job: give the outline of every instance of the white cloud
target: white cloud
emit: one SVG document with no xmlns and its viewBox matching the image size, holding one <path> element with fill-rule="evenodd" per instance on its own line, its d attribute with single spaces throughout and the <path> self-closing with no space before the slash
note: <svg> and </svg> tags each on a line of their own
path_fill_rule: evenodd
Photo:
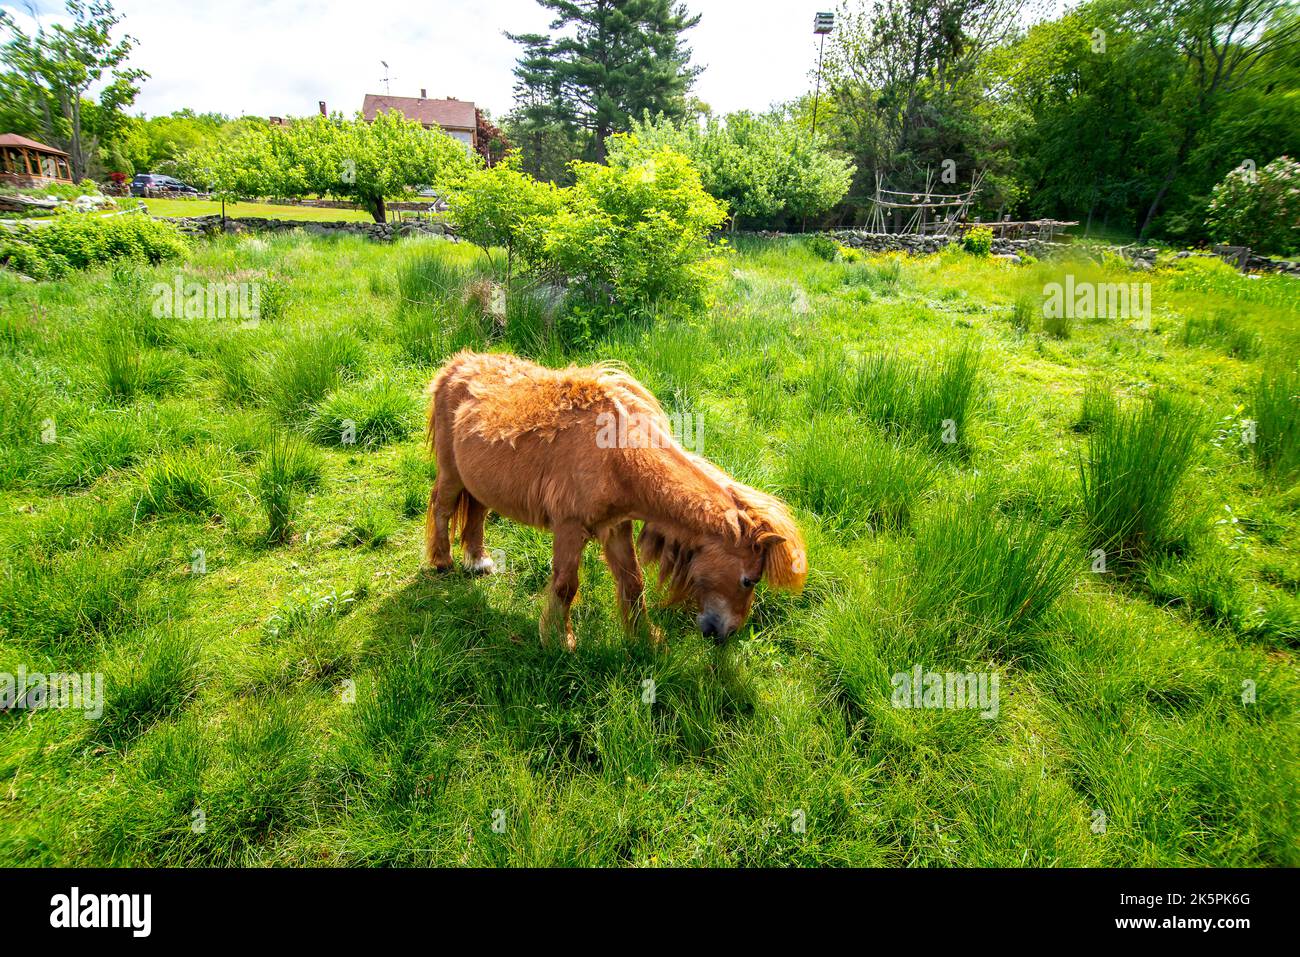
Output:
<svg viewBox="0 0 1300 957">
<path fill-rule="evenodd" d="M 351 0 L 217 0 L 205 1 L 114 0 L 128 30 L 139 42 L 131 64 L 150 71 L 135 109 L 153 116 L 184 108 L 238 115 L 302 115 L 314 111 L 320 99 L 333 111 L 356 112 L 366 92 L 383 92 L 381 59 L 389 62 L 393 94 L 447 96 L 476 101 L 498 117 L 511 107 L 516 46 L 503 33 L 544 31 L 551 16 L 533 0 L 374 0 L 368 3 Z M 834 7 L 830 0 L 686 0 L 690 10 L 704 14 L 700 25 L 687 34 L 697 64 L 705 66 L 694 93 L 722 112 L 743 108 L 760 109 L 808 90 L 817 56 L 811 25 L 815 11 Z M 61 3 L 41 0 L 42 17 L 48 22 L 61 11 Z M 24 20 L 23 5 L 11 1 L 0 4 Z"/>
</svg>

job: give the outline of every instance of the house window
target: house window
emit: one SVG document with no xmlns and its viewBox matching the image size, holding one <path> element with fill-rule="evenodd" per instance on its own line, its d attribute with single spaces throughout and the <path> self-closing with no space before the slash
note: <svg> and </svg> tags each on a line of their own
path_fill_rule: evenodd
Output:
<svg viewBox="0 0 1300 957">
<path fill-rule="evenodd" d="M 61 178 L 69 180 L 72 179 L 67 161 L 62 158 L 58 158 L 57 163 L 58 173 Z"/>
<path fill-rule="evenodd" d="M 50 155 L 42 155 L 40 158 L 42 175 L 49 178 L 57 178 L 57 170 L 54 157 Z"/>
</svg>

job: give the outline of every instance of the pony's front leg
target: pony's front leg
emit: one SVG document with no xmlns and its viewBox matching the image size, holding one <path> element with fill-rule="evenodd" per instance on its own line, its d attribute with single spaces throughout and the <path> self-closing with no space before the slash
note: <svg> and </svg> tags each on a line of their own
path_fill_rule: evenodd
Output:
<svg viewBox="0 0 1300 957">
<path fill-rule="evenodd" d="M 550 644 L 554 638 L 560 637 L 566 650 L 573 651 L 577 648 L 570 620 L 570 608 L 578 590 L 578 576 L 583 548 L 588 538 L 586 530 L 580 525 L 567 524 L 554 527 L 552 575 L 547 604 L 540 622 L 541 641 L 544 646 Z"/>
<path fill-rule="evenodd" d="M 607 563 L 615 580 L 623 625 L 628 634 L 656 644 L 663 643 L 662 633 L 650 622 L 645 604 L 643 577 L 634 545 L 632 521 L 627 521 L 614 526 L 603 533 L 601 538 Z"/>
</svg>

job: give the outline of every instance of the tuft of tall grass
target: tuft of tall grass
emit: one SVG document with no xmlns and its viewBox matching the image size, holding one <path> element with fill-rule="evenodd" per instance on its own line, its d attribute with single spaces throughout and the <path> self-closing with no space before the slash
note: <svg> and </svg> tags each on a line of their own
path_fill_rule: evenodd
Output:
<svg viewBox="0 0 1300 957">
<path fill-rule="evenodd" d="M 40 480 L 49 488 L 70 489 L 89 485 L 104 473 L 134 465 L 153 444 L 148 430 L 140 419 L 129 414 L 107 414 L 91 420 L 70 437 L 55 444 L 49 457 L 44 460 L 39 471 Z"/>
<path fill-rule="evenodd" d="M 198 516 L 212 516 L 220 513 L 222 493 L 227 477 L 226 463 L 217 450 L 209 448 L 185 448 L 177 450 L 169 450 L 146 462 L 140 470 L 141 491 L 137 509 L 141 517 L 186 513 Z"/>
<path fill-rule="evenodd" d="M 271 361 L 264 387 L 267 402 L 285 421 L 300 422 L 309 418 L 315 405 L 342 382 L 355 376 L 364 365 L 364 350 L 360 341 L 349 332 L 305 330 L 287 339 Z"/>
<path fill-rule="evenodd" d="M 384 503 L 373 500 L 366 500 L 359 507 L 344 533 L 341 543 L 346 545 L 378 548 L 385 544 L 398 529 L 394 513 Z"/>
<path fill-rule="evenodd" d="M 466 290 L 473 274 L 438 248 L 426 246 L 404 260 L 398 269 L 397 280 L 398 307 L 393 326 L 397 343 L 405 355 L 413 361 L 428 365 L 435 364 L 456 350 L 478 344 L 484 335 L 482 314 L 476 315 L 467 303 Z"/>
<path fill-rule="evenodd" d="M 882 437 L 872 429 L 853 425 L 844 419 L 815 417 L 788 452 L 786 479 L 793 500 L 815 512 L 833 528 L 899 529 L 906 526 L 918 501 L 935 479 L 935 469 L 928 460 L 897 437 Z"/>
<path fill-rule="evenodd" d="M 865 358 L 855 371 L 850 387 L 851 403 L 877 425 L 893 431 L 910 433 L 934 449 L 962 449 L 967 447 L 969 422 L 980 381 L 980 354 L 976 345 L 966 342 L 922 364 L 894 354 L 877 354 Z"/>
<path fill-rule="evenodd" d="M 1203 430 L 1202 416 L 1193 405 L 1171 396 L 1155 395 L 1123 409 L 1112 399 L 1098 410 L 1095 429 L 1088 434 L 1086 454 L 1079 462 L 1083 511 L 1092 547 L 1104 550 L 1108 562 L 1125 563 L 1141 560 L 1147 553 L 1169 547 L 1177 538 L 1180 500 L 1178 490 L 1192 464 Z"/>
<path fill-rule="evenodd" d="M 1243 360 L 1254 358 L 1261 349 L 1261 339 L 1257 333 L 1245 327 L 1231 315 L 1220 312 L 1206 318 L 1190 317 L 1185 320 L 1182 335 L 1182 343 L 1187 347 L 1210 346 L 1220 348 L 1228 355 Z"/>
<path fill-rule="evenodd" d="M 307 426 L 307 432 L 315 440 L 323 444 L 353 444 L 367 449 L 405 438 L 419 428 L 420 409 L 417 399 L 401 384 L 388 377 L 380 377 L 364 383 L 346 386 L 330 394 L 313 412 Z"/>
<path fill-rule="evenodd" d="M 322 467 L 321 455 L 300 437 L 286 433 L 278 433 L 267 442 L 255 474 L 257 497 L 267 517 L 267 540 L 274 543 L 284 543 L 292 536 L 295 505 L 299 491 L 314 488 L 319 484 Z"/>
<path fill-rule="evenodd" d="M 1092 432 L 1097 426 L 1105 413 L 1114 403 L 1113 397 L 1108 389 L 1101 385 L 1094 383 L 1089 383 L 1085 387 L 1081 400 L 1079 416 L 1072 427 L 1074 431 L 1082 433 Z"/>
<path fill-rule="evenodd" d="M 1273 369 L 1264 371 L 1256 381 L 1251 400 L 1255 434 L 1251 449 L 1257 466 L 1280 477 L 1288 477 L 1300 470 L 1300 370 Z"/>
<path fill-rule="evenodd" d="M 140 639 L 125 647 L 111 666 L 106 684 L 108 692 L 103 718 L 96 730 L 97 737 L 119 747 L 134 738 L 156 722 L 178 713 L 197 690 L 199 662 L 198 645 L 190 635 L 176 629 L 164 627 L 150 630 Z"/>
<path fill-rule="evenodd" d="M 913 553 L 914 569 L 910 584 L 913 611 L 922 619 L 971 627 L 990 638 L 1015 634 L 1034 625 L 1071 585 L 1082 558 L 1081 550 L 1064 535 L 1029 519 L 1003 518 L 989 502 L 978 497 L 947 501 L 928 514 L 918 527 Z"/>
</svg>

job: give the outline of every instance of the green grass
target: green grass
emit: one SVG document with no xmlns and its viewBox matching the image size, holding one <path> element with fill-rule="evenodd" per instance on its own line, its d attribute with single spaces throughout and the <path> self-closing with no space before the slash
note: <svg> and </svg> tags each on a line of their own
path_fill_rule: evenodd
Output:
<svg viewBox="0 0 1300 957">
<path fill-rule="evenodd" d="M 1293 277 L 1246 278 L 1206 260 L 1163 264 L 1152 272 L 1152 328 L 1117 320 L 1079 320 L 1059 339 L 1034 314 L 1048 281 L 1129 281 L 1120 263 L 1009 263 L 959 254 L 828 263 L 797 243 L 740 238 L 709 312 L 689 320 L 668 307 L 565 350 L 540 299 L 510 296 L 503 328 L 466 291 L 489 275 L 482 255 L 460 244 L 282 236 L 197 242 L 185 263 L 117 275 L 98 269 L 52 284 L 0 280 L 0 670 L 102 672 L 104 717 L 57 711 L 0 715 L 0 847 L 7 862 L 33 865 L 1300 866 L 1299 770 L 1300 500 L 1294 487 L 1300 295 Z M 611 579 L 593 546 L 583 557 L 575 655 L 537 647 L 550 560 L 549 535 L 494 516 L 486 532 L 500 575 L 420 575 L 423 516 L 435 472 L 420 429 L 425 387 L 444 358 L 464 345 L 512 349 L 557 363 L 620 359 L 671 408 L 702 417 L 704 454 L 741 480 L 782 495 L 796 511 L 811 548 L 808 589 L 799 597 L 759 589 L 750 625 L 721 653 L 700 637 L 688 615 L 651 606 L 668 648 L 652 652 L 622 637 Z M 261 277 L 277 289 L 259 321 L 155 318 L 136 296 L 180 271 L 203 282 Z M 998 679 L 998 711 L 895 706 L 896 680 L 921 671 Z M 356 425 L 356 444 L 340 442 L 343 418 Z"/>
</svg>

